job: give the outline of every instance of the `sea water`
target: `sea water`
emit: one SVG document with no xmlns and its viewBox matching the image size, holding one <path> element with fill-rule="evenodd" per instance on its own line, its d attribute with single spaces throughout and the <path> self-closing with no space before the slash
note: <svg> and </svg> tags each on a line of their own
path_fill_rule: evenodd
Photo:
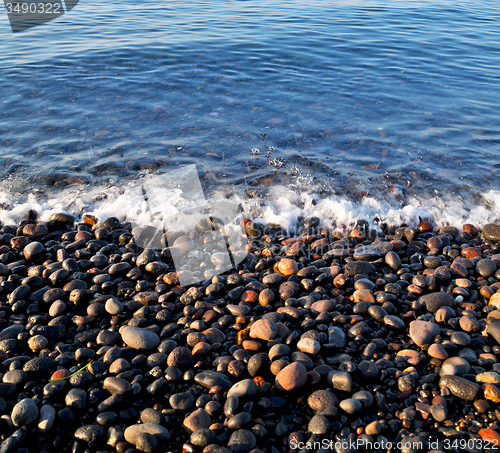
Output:
<svg viewBox="0 0 500 453">
<path fill-rule="evenodd" d="M 183 208 L 183 195 L 168 191 L 162 184 L 170 171 L 195 164 L 207 199 L 233 201 L 241 205 L 246 215 L 286 227 L 315 214 L 326 225 L 343 228 L 365 218 L 372 224 L 413 224 L 426 217 L 440 225 L 483 224 L 500 219 L 500 5 L 491 1 L 343 1 L 339 2 L 309 1 L 266 2 L 259 0 L 141 2 L 81 0 L 77 7 L 57 20 L 13 35 L 5 13 L 0 17 L 0 220 L 6 224 L 20 219 L 32 208 L 43 217 L 60 210 L 80 215 L 85 212 L 148 223 L 150 213 Z"/>
</svg>

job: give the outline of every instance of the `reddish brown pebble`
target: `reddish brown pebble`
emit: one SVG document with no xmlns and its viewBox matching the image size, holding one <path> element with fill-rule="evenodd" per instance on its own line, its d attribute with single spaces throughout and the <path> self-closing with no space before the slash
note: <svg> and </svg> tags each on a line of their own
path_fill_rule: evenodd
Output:
<svg viewBox="0 0 500 453">
<path fill-rule="evenodd" d="M 224 392 L 224 389 L 220 386 L 214 386 L 210 388 L 209 393 L 210 394 L 220 394 Z"/>
<path fill-rule="evenodd" d="M 407 287 L 408 292 L 412 293 L 413 294 L 420 295 L 423 293 L 423 289 L 416 285 L 412 284 Z"/>
<path fill-rule="evenodd" d="M 498 403 L 500 402 L 500 392 L 498 388 L 498 387 L 493 384 L 485 383 L 484 386 L 484 395 L 485 399 Z"/>
<path fill-rule="evenodd" d="M 275 297 L 273 292 L 271 289 L 267 288 L 260 292 L 258 300 L 259 300 L 259 304 L 263 306 L 267 306 L 271 305 L 274 301 Z"/>
<path fill-rule="evenodd" d="M 84 214 L 82 217 L 83 222 L 89 225 L 93 226 L 93 225 L 97 224 L 98 220 L 96 217 L 90 214 Z"/>
<path fill-rule="evenodd" d="M 250 337 L 256 339 L 261 339 L 267 341 L 272 340 L 276 336 L 277 332 L 277 327 L 274 322 L 267 319 L 261 319 L 256 321 L 251 325 L 250 330 Z"/>
<path fill-rule="evenodd" d="M 478 412 L 483 413 L 487 412 L 489 410 L 490 406 L 487 400 L 483 399 L 480 399 L 473 402 L 475 408 Z"/>
<path fill-rule="evenodd" d="M 257 351 L 261 349 L 261 345 L 258 341 L 248 340 L 244 340 L 242 343 L 243 348 L 247 350 Z"/>
<path fill-rule="evenodd" d="M 61 379 L 68 377 L 70 374 L 68 370 L 64 369 L 61 369 L 56 371 L 51 375 L 50 380 L 54 380 Z"/>
<path fill-rule="evenodd" d="M 253 379 L 256 384 L 260 387 L 265 383 L 265 379 L 263 377 L 259 376 L 258 376 Z"/>
<path fill-rule="evenodd" d="M 294 362 L 281 370 L 276 377 L 276 389 L 283 391 L 291 391 L 296 390 L 303 387 L 307 380 L 307 372 L 306 368 L 302 364 L 298 362 Z"/>
<path fill-rule="evenodd" d="M 418 225 L 418 229 L 419 229 L 421 233 L 431 232 L 433 231 L 433 227 L 431 223 L 428 221 L 423 221 Z"/>
<path fill-rule="evenodd" d="M 192 352 L 193 357 L 203 357 L 210 353 L 212 349 L 211 345 L 205 342 L 199 342 L 193 347 Z"/>
<path fill-rule="evenodd" d="M 474 247 L 468 247 L 464 249 L 463 249 L 461 253 L 464 258 L 470 259 L 476 257 L 480 257 L 481 255 L 480 251 Z"/>
<path fill-rule="evenodd" d="M 474 237 L 478 235 L 478 230 L 474 225 L 470 224 L 466 224 L 464 225 L 463 226 L 463 231 L 470 234 Z"/>
<path fill-rule="evenodd" d="M 484 286 L 480 288 L 480 293 L 485 299 L 489 300 L 494 293 L 492 289 L 488 286 Z"/>
<path fill-rule="evenodd" d="M 447 402 L 446 398 L 440 395 L 435 395 L 437 396 L 434 396 L 431 402 L 433 405 L 437 405 L 440 404 L 446 406 L 447 406 Z"/>
<path fill-rule="evenodd" d="M 84 239 L 86 242 L 92 239 L 92 234 L 86 231 L 81 231 L 77 233 L 75 237 L 75 241 L 82 239 Z"/>
<path fill-rule="evenodd" d="M 337 304 L 335 301 L 329 300 L 321 300 L 316 302 L 311 305 L 311 311 L 320 313 L 325 312 L 329 312 L 333 310 Z"/>
<path fill-rule="evenodd" d="M 496 448 L 500 447 L 500 434 L 496 430 L 483 428 L 479 430 L 479 434 L 481 437 L 483 441 L 488 442 Z"/>
<path fill-rule="evenodd" d="M 298 265 L 296 261 L 288 258 L 283 258 L 285 259 L 280 260 L 278 264 L 278 269 L 282 274 L 287 276 L 289 275 L 296 274 L 298 271 Z"/>
<path fill-rule="evenodd" d="M 190 444 L 183 444 L 182 447 L 182 453 L 196 453 L 196 451 L 194 447 Z"/>
<path fill-rule="evenodd" d="M 346 284 L 348 280 L 348 278 L 343 274 L 339 274 L 334 278 L 333 282 L 335 286 L 335 287 L 340 288 Z"/>
<path fill-rule="evenodd" d="M 248 290 L 250 291 L 247 291 L 243 292 L 240 298 L 240 301 L 250 303 L 256 303 L 258 300 L 258 294 L 254 291 Z"/>
</svg>

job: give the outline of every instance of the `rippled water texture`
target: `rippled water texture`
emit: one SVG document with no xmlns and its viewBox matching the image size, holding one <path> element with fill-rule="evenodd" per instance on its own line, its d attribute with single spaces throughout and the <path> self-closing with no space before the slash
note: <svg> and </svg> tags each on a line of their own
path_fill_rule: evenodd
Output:
<svg viewBox="0 0 500 453">
<path fill-rule="evenodd" d="M 262 1 L 145 1 L 141 2 L 81 0 L 75 9 L 57 20 L 19 34 L 12 34 L 5 13 L 0 24 L 0 174 L 17 190 L 47 185 L 57 187 L 85 183 L 98 184 L 99 178 L 132 177 L 142 170 L 154 170 L 196 163 L 203 179 L 235 184 L 256 180 L 265 184 L 288 183 L 304 177 L 335 192 L 359 197 L 389 190 L 415 194 L 478 190 L 482 192 L 497 188 L 500 175 L 499 144 L 500 8 L 496 2 L 363 2 L 286 1 L 278 4 Z"/>
</svg>

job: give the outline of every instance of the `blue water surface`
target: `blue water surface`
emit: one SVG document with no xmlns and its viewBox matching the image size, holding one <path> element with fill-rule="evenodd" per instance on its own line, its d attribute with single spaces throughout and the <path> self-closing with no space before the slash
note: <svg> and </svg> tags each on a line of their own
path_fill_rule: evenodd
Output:
<svg viewBox="0 0 500 453">
<path fill-rule="evenodd" d="M 63 185 L 92 181 L 109 176 L 132 177 L 142 170 L 154 170 L 192 163 L 218 181 L 238 183 L 247 178 L 279 177 L 283 180 L 305 173 L 341 189 L 353 178 L 360 190 L 393 186 L 445 190 L 485 190 L 498 187 L 500 171 L 500 5 L 492 1 L 344 1 L 334 3 L 320 0 L 275 2 L 259 0 L 192 1 L 186 0 L 129 2 L 125 1 L 80 0 L 76 8 L 58 19 L 21 33 L 12 34 L 5 12 L 0 15 L 0 176 L 20 179 L 26 185 Z"/>
</svg>

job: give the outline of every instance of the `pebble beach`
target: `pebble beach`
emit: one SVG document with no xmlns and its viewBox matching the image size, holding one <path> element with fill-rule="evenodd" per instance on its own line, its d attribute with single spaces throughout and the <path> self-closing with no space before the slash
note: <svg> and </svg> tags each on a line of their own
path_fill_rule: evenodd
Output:
<svg viewBox="0 0 500 453">
<path fill-rule="evenodd" d="M 0 452 L 172 452 L 269 453 L 303 451 L 398 451 L 409 453 L 432 451 L 494 451 L 500 441 L 500 226 L 495 224 L 435 228 L 431 222 L 374 230 L 363 220 L 344 232 L 321 227 L 319 218 L 306 218 L 293 231 L 247 219 L 240 224 L 247 234 L 247 258 L 230 271 L 216 276 L 220 256 L 212 253 L 210 238 L 205 238 L 203 249 L 211 258 L 204 264 L 206 280 L 188 287 L 181 287 L 172 260 L 177 248 L 186 248 L 195 257 L 194 240 L 207 226 L 180 233 L 172 246 L 157 250 L 138 247 L 126 221 L 84 215 L 80 222 L 67 213 L 52 214 L 49 221 L 39 221 L 33 210 L 17 225 L 3 225 L 0 231 Z"/>
</svg>

